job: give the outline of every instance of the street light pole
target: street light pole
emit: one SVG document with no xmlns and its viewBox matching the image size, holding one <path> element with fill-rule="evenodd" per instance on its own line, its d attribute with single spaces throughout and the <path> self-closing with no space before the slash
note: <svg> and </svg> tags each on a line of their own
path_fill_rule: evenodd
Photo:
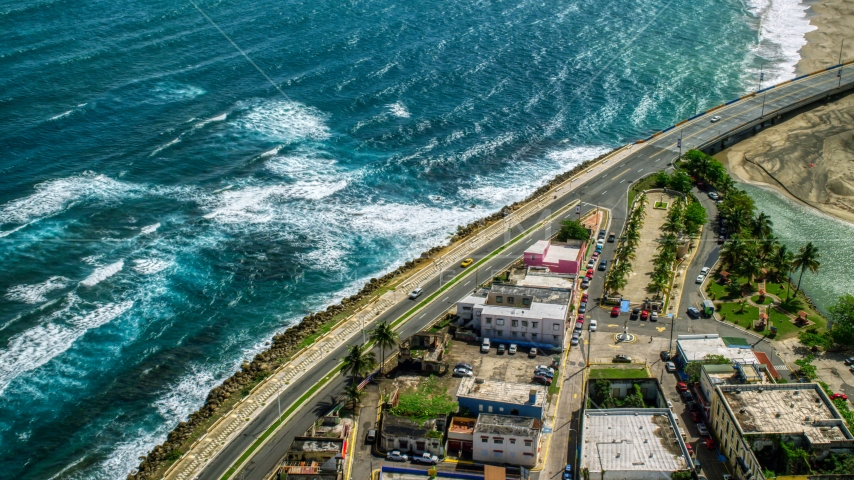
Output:
<svg viewBox="0 0 854 480">
<path fill-rule="evenodd" d="M 674 312 L 671 327 L 671 332 L 668 353 L 672 353 L 672 349 L 673 337 L 675 329 L 676 321 L 678 317 Z"/>
<path fill-rule="evenodd" d="M 767 92 L 763 94 L 763 100 L 761 112 L 760 116 L 760 120 L 764 115 L 764 109 Z"/>
<path fill-rule="evenodd" d="M 763 71 L 764 63 L 761 63 L 760 66 L 760 71 L 759 86 L 757 92 L 760 91 L 761 91 L 761 85 L 764 78 L 764 73 Z"/>
<path fill-rule="evenodd" d="M 838 81 L 838 88 L 841 87 L 841 83 L 842 65 L 842 54 L 844 43 L 844 39 L 843 37 L 842 42 L 840 47 L 840 51 L 838 64 L 840 65 L 839 69 L 837 73 Z"/>
</svg>

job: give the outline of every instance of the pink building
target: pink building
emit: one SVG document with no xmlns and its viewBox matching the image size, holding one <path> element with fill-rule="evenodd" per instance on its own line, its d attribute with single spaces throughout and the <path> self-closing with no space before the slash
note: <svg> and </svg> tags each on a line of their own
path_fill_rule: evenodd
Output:
<svg viewBox="0 0 854 480">
<path fill-rule="evenodd" d="M 566 243 L 560 242 L 550 242 L 546 240 L 540 240 L 530 247 L 524 253 L 524 263 L 526 267 L 547 267 L 551 273 L 572 274 L 578 274 L 582 265 L 584 248 L 584 242 L 580 241 L 571 241 Z"/>
</svg>

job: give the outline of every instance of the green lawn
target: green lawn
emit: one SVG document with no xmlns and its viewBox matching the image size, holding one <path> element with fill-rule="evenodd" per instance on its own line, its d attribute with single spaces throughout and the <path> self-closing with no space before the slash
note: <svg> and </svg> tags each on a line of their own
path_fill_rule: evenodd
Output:
<svg viewBox="0 0 854 480">
<path fill-rule="evenodd" d="M 758 319 L 758 308 L 745 303 L 743 313 L 741 310 L 742 308 L 740 304 L 726 302 L 716 305 L 716 310 L 722 318 L 725 316 L 727 321 L 733 322 L 744 327 L 750 328 L 753 321 Z"/>
<path fill-rule="evenodd" d="M 770 297 L 765 297 L 763 301 L 761 302 L 759 301 L 760 297 L 759 295 L 755 295 L 751 297 L 751 300 L 755 303 L 763 305 L 768 305 L 772 303 L 774 300 Z"/>
<path fill-rule="evenodd" d="M 649 189 L 654 188 L 655 184 L 655 175 L 653 174 L 639 180 L 638 182 L 633 185 L 628 194 L 628 204 L 630 207 L 633 203 L 635 198 L 639 193 Z"/>
<path fill-rule="evenodd" d="M 590 374 L 590 379 L 609 378 L 607 379 L 628 378 L 650 378 L 645 367 L 632 366 L 628 366 L 624 368 L 616 367 L 591 367 Z"/>
</svg>

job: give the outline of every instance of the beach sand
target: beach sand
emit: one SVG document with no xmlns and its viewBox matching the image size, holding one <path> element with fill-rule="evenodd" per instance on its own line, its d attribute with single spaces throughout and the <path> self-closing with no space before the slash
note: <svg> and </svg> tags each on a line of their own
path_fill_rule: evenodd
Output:
<svg viewBox="0 0 854 480">
<path fill-rule="evenodd" d="M 747 183 L 768 185 L 785 194 L 837 218 L 854 224 L 854 94 L 812 109 L 765 130 L 719 153 L 716 157 L 727 165 L 730 172 L 737 180 Z M 838 63 L 842 38 L 848 38 L 844 45 L 843 61 L 854 59 L 854 0 L 821 0 L 810 7 L 810 22 L 818 28 L 806 34 L 807 44 L 800 49 L 801 60 L 796 66 L 798 74 L 809 73 Z M 849 74 L 854 75 L 853 65 Z"/>
</svg>

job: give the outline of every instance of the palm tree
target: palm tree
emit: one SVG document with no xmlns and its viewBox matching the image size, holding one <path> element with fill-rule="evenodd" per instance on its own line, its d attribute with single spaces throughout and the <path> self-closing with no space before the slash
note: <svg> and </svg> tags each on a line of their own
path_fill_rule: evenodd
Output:
<svg viewBox="0 0 854 480">
<path fill-rule="evenodd" d="M 748 284 L 752 283 L 756 277 L 761 274 L 762 264 L 760 260 L 755 256 L 746 256 L 738 265 L 738 272 L 748 277 Z"/>
<path fill-rule="evenodd" d="M 788 276 L 792 269 L 792 265 L 794 258 L 793 253 L 789 251 L 785 245 L 779 245 L 769 260 L 772 267 L 778 280 L 781 281 L 783 277 L 788 277 Z"/>
<path fill-rule="evenodd" d="M 345 387 L 344 394 L 348 401 L 352 402 L 354 413 L 358 406 L 365 391 L 359 389 L 358 385 L 354 383 L 350 383 Z"/>
<path fill-rule="evenodd" d="M 717 190 L 725 195 L 733 189 L 735 185 L 733 179 L 728 175 L 724 175 L 717 183 Z"/>
<path fill-rule="evenodd" d="M 374 353 L 367 351 L 368 347 L 365 345 L 352 345 L 348 347 L 348 352 L 342 362 L 342 374 L 351 376 L 353 383 L 355 384 L 357 377 L 366 375 L 376 368 L 377 364 Z"/>
<path fill-rule="evenodd" d="M 764 264 L 774 253 L 779 248 L 779 244 L 776 238 L 773 234 L 769 234 L 759 245 L 759 257 Z"/>
<path fill-rule="evenodd" d="M 370 331 L 369 338 L 372 340 L 381 348 L 381 354 L 382 362 L 380 366 L 381 372 L 384 367 L 386 358 L 385 354 L 387 348 L 391 349 L 398 345 L 399 338 L 399 334 L 393 330 L 387 322 L 383 321 L 376 324 L 374 329 Z"/>
<path fill-rule="evenodd" d="M 761 211 L 754 220 L 752 226 L 752 234 L 757 239 L 764 239 L 769 236 L 772 232 L 773 223 L 768 215 Z"/>
<path fill-rule="evenodd" d="M 798 253 L 795 257 L 792 264 L 794 270 L 800 270 L 799 278 L 796 290 L 796 295 L 799 290 L 803 274 L 807 269 L 813 273 L 817 272 L 821 264 L 819 260 L 820 256 L 817 248 L 809 241 L 805 246 L 800 248 Z"/>
</svg>

